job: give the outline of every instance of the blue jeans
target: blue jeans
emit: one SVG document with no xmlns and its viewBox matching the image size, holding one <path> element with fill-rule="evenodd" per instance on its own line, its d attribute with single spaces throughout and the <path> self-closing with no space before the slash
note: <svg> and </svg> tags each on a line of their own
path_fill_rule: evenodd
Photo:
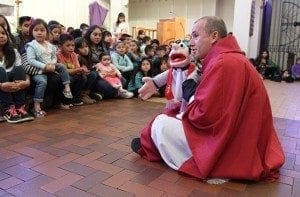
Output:
<svg viewBox="0 0 300 197">
<path fill-rule="evenodd" d="M 43 102 L 43 100 L 47 85 L 47 74 L 36 74 L 38 75 L 34 75 L 32 78 L 36 84 L 34 96 L 34 102 Z M 57 63 L 56 65 L 55 63 L 55 71 L 59 73 L 61 80 L 64 85 L 66 84 L 70 84 L 70 80 L 68 71 L 67 70 L 63 64 L 61 64 Z"/>
<path fill-rule="evenodd" d="M 10 105 L 15 105 L 17 109 L 18 108 L 23 105 L 25 104 L 25 91 L 24 89 L 16 92 L 5 92 L 1 90 L 0 91 L 0 103 L 4 111 L 8 109 Z M 4 68 L 0 68 L 0 83 L 11 82 L 17 80 L 26 80 L 26 75 L 24 70 L 23 67 L 19 66 L 15 66 L 12 70 L 11 72 L 6 72 Z"/>
</svg>

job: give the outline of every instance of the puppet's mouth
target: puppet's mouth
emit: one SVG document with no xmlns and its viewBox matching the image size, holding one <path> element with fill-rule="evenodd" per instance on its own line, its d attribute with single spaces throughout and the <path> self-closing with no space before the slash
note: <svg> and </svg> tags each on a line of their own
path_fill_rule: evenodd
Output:
<svg viewBox="0 0 300 197">
<path fill-rule="evenodd" d="M 170 58 L 171 61 L 175 63 L 176 62 L 181 62 L 187 59 L 185 55 L 181 54 L 172 54 Z"/>
</svg>

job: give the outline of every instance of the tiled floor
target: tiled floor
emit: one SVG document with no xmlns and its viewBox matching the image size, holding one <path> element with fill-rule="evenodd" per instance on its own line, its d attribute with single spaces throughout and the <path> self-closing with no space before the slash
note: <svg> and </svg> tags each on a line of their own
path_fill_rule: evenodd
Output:
<svg viewBox="0 0 300 197">
<path fill-rule="evenodd" d="M 281 171 L 280 179 L 274 183 L 259 182 L 255 183 L 236 181 L 231 181 L 222 185 L 209 185 L 198 181 L 192 178 L 179 175 L 161 163 L 151 163 L 144 160 L 132 152 L 129 145 L 132 138 L 138 136 L 140 130 L 151 118 L 161 110 L 164 104 L 159 102 L 144 102 L 137 100 L 108 100 L 96 105 L 77 107 L 69 111 L 50 111 L 45 118 L 17 125 L 0 122 L 0 196 L 70 196 L 74 197 L 95 196 L 165 196 L 285 196 L 300 196 L 300 106 L 299 102 L 300 94 L 300 83 L 287 84 L 265 81 L 271 100 L 275 124 L 286 154 L 286 162 Z"/>
</svg>

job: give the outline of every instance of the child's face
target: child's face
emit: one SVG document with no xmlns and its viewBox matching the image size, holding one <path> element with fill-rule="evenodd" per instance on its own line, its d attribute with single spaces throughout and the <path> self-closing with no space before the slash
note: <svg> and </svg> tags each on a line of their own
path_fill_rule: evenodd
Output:
<svg viewBox="0 0 300 197">
<path fill-rule="evenodd" d="M 120 43 L 116 46 L 116 50 L 119 54 L 124 55 L 126 52 L 126 45 L 124 43 Z"/>
<path fill-rule="evenodd" d="M 265 50 L 262 54 L 262 57 L 266 58 L 268 55 L 268 54 Z"/>
<path fill-rule="evenodd" d="M 109 55 L 104 55 L 103 57 L 102 55 L 101 62 L 102 64 L 108 66 L 106 65 L 110 65 L 111 61 L 111 59 Z"/>
<path fill-rule="evenodd" d="M 148 60 L 144 60 L 143 62 L 142 60 L 141 69 L 143 72 L 147 72 L 151 69 L 151 65 L 149 61 Z"/>
<path fill-rule="evenodd" d="M 101 37 L 101 30 L 99 28 L 95 28 L 97 29 L 93 29 L 95 30 L 91 33 L 90 38 L 93 44 L 98 45 L 100 43 L 102 35 Z"/>
<path fill-rule="evenodd" d="M 149 57 L 153 57 L 155 53 L 155 51 L 156 50 L 152 49 L 149 51 L 148 52 L 146 55 Z"/>
<path fill-rule="evenodd" d="M 33 33 L 32 31 L 33 36 L 36 40 L 36 41 L 40 42 L 44 42 L 46 39 L 47 35 L 47 31 L 46 27 L 42 24 L 37 24 L 33 29 Z"/>
<path fill-rule="evenodd" d="M 73 40 L 71 40 L 73 41 L 69 40 L 67 41 L 61 45 L 61 50 L 64 54 L 68 54 L 68 55 L 72 53 L 73 52 L 74 52 L 75 45 Z"/>
<path fill-rule="evenodd" d="M 1 25 L 0 28 L 0 46 L 3 46 L 7 43 L 8 39 L 5 31 Z"/>
<path fill-rule="evenodd" d="M 166 51 L 164 50 L 158 50 L 157 49 L 156 54 L 158 57 L 162 57 L 166 55 Z"/>
<path fill-rule="evenodd" d="M 104 39 L 104 41 L 108 43 L 112 43 L 113 39 L 112 41 L 112 36 L 110 35 L 106 35 Z"/>
<path fill-rule="evenodd" d="M 161 66 L 160 64 L 160 69 L 162 72 L 167 70 L 168 68 L 168 63 L 166 61 L 162 61 Z"/>
<path fill-rule="evenodd" d="M 130 51 L 137 51 L 138 47 L 136 43 L 135 42 L 131 42 L 130 41 L 129 46 Z"/>
<path fill-rule="evenodd" d="M 53 40 L 56 41 L 58 41 L 61 34 L 61 29 L 59 28 L 55 28 L 51 31 L 52 37 L 53 35 Z"/>
<path fill-rule="evenodd" d="M 151 45 L 154 49 L 155 51 L 157 49 L 158 45 L 157 43 L 152 43 Z"/>
<path fill-rule="evenodd" d="M 88 45 L 84 42 L 80 48 L 78 50 L 80 54 L 80 55 L 87 56 L 89 52 L 89 50 Z"/>
<path fill-rule="evenodd" d="M 29 30 L 31 23 L 30 19 L 29 21 L 24 21 L 22 25 L 21 26 L 21 31 L 22 35 L 27 36 L 29 36 Z"/>
<path fill-rule="evenodd" d="M 119 17 L 119 22 L 124 22 L 125 21 L 125 17 Z"/>
</svg>

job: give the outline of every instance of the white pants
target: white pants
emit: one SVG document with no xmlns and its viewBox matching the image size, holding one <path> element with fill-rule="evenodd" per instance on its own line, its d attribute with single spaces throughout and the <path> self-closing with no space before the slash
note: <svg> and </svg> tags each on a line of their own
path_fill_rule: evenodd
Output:
<svg viewBox="0 0 300 197">
<path fill-rule="evenodd" d="M 189 159 L 192 155 L 191 151 L 189 147 L 186 139 L 181 120 L 175 119 L 177 118 L 170 117 L 164 114 L 160 114 L 162 115 L 157 116 L 154 121 L 151 128 L 151 137 L 159 152 L 162 158 L 168 166 L 177 171 L 185 161 Z"/>
</svg>

